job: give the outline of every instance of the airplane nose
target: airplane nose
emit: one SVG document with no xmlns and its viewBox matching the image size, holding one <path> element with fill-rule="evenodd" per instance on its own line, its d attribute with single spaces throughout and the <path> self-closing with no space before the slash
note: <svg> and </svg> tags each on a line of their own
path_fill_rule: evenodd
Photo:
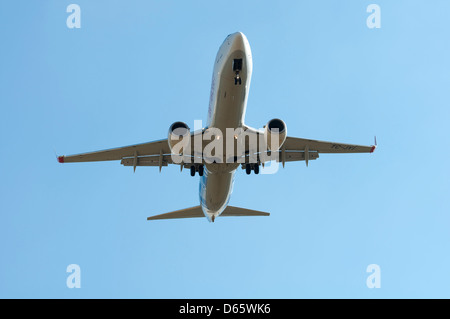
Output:
<svg viewBox="0 0 450 319">
<path fill-rule="evenodd" d="M 246 46 L 247 39 L 245 35 L 241 32 L 237 32 L 230 35 L 230 39 L 229 40 L 232 47 L 236 50 L 240 50 L 244 51 Z"/>
<path fill-rule="evenodd" d="M 230 36 L 232 36 L 234 40 L 238 40 L 242 41 L 245 36 L 242 32 L 237 32 L 235 33 L 234 33 Z"/>
</svg>

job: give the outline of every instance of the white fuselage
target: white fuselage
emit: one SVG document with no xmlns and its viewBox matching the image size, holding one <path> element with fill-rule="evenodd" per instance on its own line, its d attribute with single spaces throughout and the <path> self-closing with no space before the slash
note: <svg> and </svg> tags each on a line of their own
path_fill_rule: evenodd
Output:
<svg viewBox="0 0 450 319">
<path fill-rule="evenodd" d="M 232 129 L 243 128 L 248 95 L 252 71 L 252 59 L 250 47 L 247 39 L 243 33 L 237 32 L 228 36 L 220 47 L 215 60 L 211 89 L 208 113 L 207 128 L 216 128 L 221 130 L 225 136 L 227 128 Z M 201 206 L 204 213 L 208 220 L 212 221 L 224 211 L 228 204 L 232 191 L 235 171 L 240 164 L 234 163 L 228 163 L 224 162 L 218 163 L 205 164 L 205 171 L 203 176 L 201 177 L 199 193 Z M 240 80 L 236 81 L 236 69 L 239 69 L 237 78 Z"/>
</svg>

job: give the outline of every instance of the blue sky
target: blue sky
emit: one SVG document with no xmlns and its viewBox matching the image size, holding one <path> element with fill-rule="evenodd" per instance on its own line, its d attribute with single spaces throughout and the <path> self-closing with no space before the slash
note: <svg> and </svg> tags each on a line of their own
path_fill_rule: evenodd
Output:
<svg viewBox="0 0 450 319">
<path fill-rule="evenodd" d="M 5 1 L 0 11 L 1 58 L 0 87 L 0 162 L 0 297 L 56 298 L 450 298 L 450 244 L 449 93 L 450 82 L 449 1 L 226 1 L 54 1 Z M 376 134 L 379 146 L 374 154 L 322 155 L 307 168 L 303 163 L 289 163 L 275 175 L 246 175 L 244 171 L 238 172 L 230 205 L 272 212 L 269 218 L 222 218 L 211 224 L 204 219 L 147 222 L 146 216 L 198 205 L 198 179 L 175 167 L 159 169 L 122 167 L 119 162 L 58 164 L 54 156 L 104 149 L 165 138 L 169 126 L 175 121 L 206 121 L 211 75 L 215 55 L 225 36 L 238 30 L 245 33 L 252 49 L 254 69 L 245 123 L 258 128 L 274 117 L 284 119 L 290 136 L 371 145 Z M 66 7 L 73 2 L 81 7 L 81 29 L 68 29 Z M 381 29 L 368 29 L 366 7 L 373 2 L 381 7 Z M 78 264 L 81 270 L 81 288 L 67 289 L 67 265 Z M 368 289 L 366 267 L 376 263 L 381 269 L 381 288 Z"/>
</svg>

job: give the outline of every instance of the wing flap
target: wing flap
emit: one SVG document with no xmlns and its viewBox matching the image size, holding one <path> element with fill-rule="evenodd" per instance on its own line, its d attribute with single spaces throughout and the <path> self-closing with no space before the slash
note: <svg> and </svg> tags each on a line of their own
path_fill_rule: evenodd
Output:
<svg viewBox="0 0 450 319">
<path fill-rule="evenodd" d="M 124 166 L 160 166 L 158 165 L 164 166 L 168 166 L 168 164 L 172 164 L 172 160 L 170 155 L 163 155 L 162 159 L 160 164 L 160 156 L 147 156 L 137 157 L 137 158 L 135 162 L 135 158 L 123 158 L 120 163 Z"/>
<path fill-rule="evenodd" d="M 282 156 L 282 152 L 280 151 L 275 152 L 266 152 L 258 154 L 259 156 L 259 162 L 264 163 L 275 160 L 277 162 L 283 162 Z M 303 151 L 285 151 L 284 158 L 284 162 L 305 161 L 306 159 L 306 153 Z M 308 151 L 308 160 L 315 160 L 319 157 L 319 153 L 315 151 Z M 241 167 L 245 168 L 245 162 Z M 248 158 L 246 162 L 250 161 Z"/>
</svg>

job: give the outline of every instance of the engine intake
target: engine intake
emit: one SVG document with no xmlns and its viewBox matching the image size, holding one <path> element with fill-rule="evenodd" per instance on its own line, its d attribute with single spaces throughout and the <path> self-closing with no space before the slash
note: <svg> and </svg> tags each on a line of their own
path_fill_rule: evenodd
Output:
<svg viewBox="0 0 450 319">
<path fill-rule="evenodd" d="M 285 122 L 280 119 L 272 119 L 266 124 L 264 132 L 264 139 L 266 143 L 268 150 L 275 151 L 279 150 L 285 141 L 287 134 L 287 128 Z"/>
<path fill-rule="evenodd" d="M 189 145 L 190 139 L 190 129 L 186 123 L 182 122 L 175 122 L 169 127 L 168 136 L 168 141 L 169 147 L 173 155 L 174 154 L 181 155 L 184 151 L 185 148 Z"/>
</svg>

